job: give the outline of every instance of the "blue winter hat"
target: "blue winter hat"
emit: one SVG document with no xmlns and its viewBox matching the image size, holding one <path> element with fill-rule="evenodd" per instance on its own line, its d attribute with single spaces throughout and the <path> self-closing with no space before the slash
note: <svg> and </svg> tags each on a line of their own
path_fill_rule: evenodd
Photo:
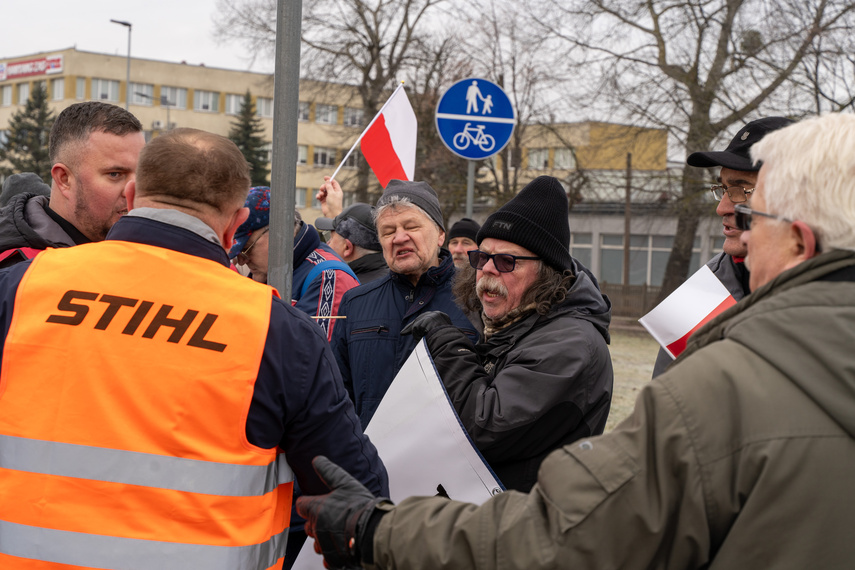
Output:
<svg viewBox="0 0 855 570">
<path fill-rule="evenodd" d="M 239 227 L 234 236 L 234 244 L 229 251 L 229 257 L 234 258 L 242 251 L 253 232 L 269 225 L 270 207 L 270 188 L 265 186 L 251 188 L 244 206 L 250 210 L 248 219 Z"/>
</svg>

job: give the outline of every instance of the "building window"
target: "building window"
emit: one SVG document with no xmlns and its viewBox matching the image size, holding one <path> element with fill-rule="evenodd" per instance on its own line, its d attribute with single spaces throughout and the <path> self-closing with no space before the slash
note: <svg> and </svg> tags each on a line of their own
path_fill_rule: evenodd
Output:
<svg viewBox="0 0 855 570">
<path fill-rule="evenodd" d="M 592 263 L 592 233 L 571 233 L 570 254 L 586 267 L 590 268 Z"/>
<path fill-rule="evenodd" d="M 0 87 L 0 103 L 3 106 L 11 106 L 12 102 L 12 85 L 8 85 Z"/>
<path fill-rule="evenodd" d="M 18 86 L 18 94 L 17 105 L 25 105 L 29 98 L 30 91 L 30 87 L 29 83 L 19 83 Z"/>
<path fill-rule="evenodd" d="M 544 148 L 537 149 L 528 149 L 528 169 L 548 169 L 548 149 Z"/>
<path fill-rule="evenodd" d="M 297 150 L 297 165 L 304 165 L 308 164 L 308 145 L 298 145 Z"/>
<path fill-rule="evenodd" d="M 321 166 L 335 166 L 335 158 L 336 152 L 334 148 L 319 147 L 315 147 L 314 152 L 313 163 L 316 167 Z"/>
<path fill-rule="evenodd" d="M 52 100 L 56 101 L 61 100 L 65 98 L 65 91 L 64 78 L 56 78 L 51 80 L 51 94 Z"/>
<path fill-rule="evenodd" d="M 328 105 L 316 104 L 316 111 L 315 122 L 321 124 L 336 124 L 337 122 L 338 107 L 333 105 Z"/>
<path fill-rule="evenodd" d="M 554 151 L 554 157 L 553 161 L 555 169 L 562 170 L 572 170 L 576 169 L 575 158 L 570 148 L 556 148 Z"/>
<path fill-rule="evenodd" d="M 648 235 L 630 235 L 629 276 L 629 285 L 636 285 L 646 284 L 654 286 L 661 286 L 664 278 L 666 265 L 674 242 L 674 236 Z M 601 280 L 608 283 L 619 284 L 623 282 L 623 234 L 602 234 L 600 257 L 601 264 L 600 271 Z M 693 271 L 699 267 L 700 253 L 700 239 L 696 237 L 694 241 L 691 265 Z"/>
<path fill-rule="evenodd" d="M 354 127 L 363 125 L 364 118 L 364 114 L 363 109 L 347 107 L 345 107 L 344 112 L 344 125 Z"/>
<path fill-rule="evenodd" d="M 298 101 L 298 121 L 305 122 L 309 121 L 310 107 L 310 103 L 305 101 Z"/>
<path fill-rule="evenodd" d="M 225 98 L 225 113 L 228 115 L 236 115 L 240 113 L 243 102 L 244 96 L 242 95 L 231 94 L 227 94 Z"/>
<path fill-rule="evenodd" d="M 8 141 L 9 134 L 9 130 L 0 130 L 0 146 L 5 146 Z"/>
<path fill-rule="evenodd" d="M 152 106 L 154 99 L 153 94 L 154 90 L 154 86 L 151 84 L 131 83 L 131 103 L 135 105 L 148 106 Z"/>
<path fill-rule="evenodd" d="M 349 155 L 345 161 L 343 165 L 344 168 L 355 169 L 359 168 L 360 159 L 359 161 L 360 155 L 359 151 L 355 151 Z"/>
<path fill-rule="evenodd" d="M 218 113 L 219 92 L 196 90 L 194 93 L 194 111 L 213 113 Z"/>
<path fill-rule="evenodd" d="M 267 118 L 272 118 L 274 113 L 274 101 L 272 98 L 262 97 L 258 97 L 256 102 L 257 112 L 258 115 Z"/>
<path fill-rule="evenodd" d="M 78 77 L 76 80 L 76 99 L 81 100 L 85 99 L 86 87 L 86 79 L 82 77 Z"/>
<path fill-rule="evenodd" d="M 185 88 L 162 86 L 161 89 L 161 104 L 170 106 L 176 109 L 187 109 L 187 89 Z"/>
<path fill-rule="evenodd" d="M 307 188 L 301 188 L 297 187 L 295 191 L 295 208 L 301 209 L 306 207 L 306 197 L 308 190 Z"/>
<path fill-rule="evenodd" d="M 119 81 L 115 80 L 108 80 L 106 79 L 92 78 L 92 98 L 98 100 L 114 102 L 119 102 Z"/>
</svg>

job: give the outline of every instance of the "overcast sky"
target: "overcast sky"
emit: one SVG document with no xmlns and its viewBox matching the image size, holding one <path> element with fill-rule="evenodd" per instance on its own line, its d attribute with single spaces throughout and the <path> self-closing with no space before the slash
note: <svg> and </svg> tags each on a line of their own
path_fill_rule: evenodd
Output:
<svg viewBox="0 0 855 570">
<path fill-rule="evenodd" d="M 150 0 L 146 1 L 84 0 L 6 0 L 5 4 L 14 4 L 4 9 L 4 24 L 0 39 L 0 61 L 16 56 L 75 47 L 80 50 L 127 56 L 128 28 L 109 22 L 113 19 L 130 22 L 133 26 L 131 36 L 131 56 L 173 62 L 180 62 L 232 69 L 247 69 L 247 61 L 238 45 L 217 45 L 212 36 L 212 19 L 217 0 Z M 258 61 L 251 70 L 262 72 L 273 72 L 273 61 Z"/>
</svg>

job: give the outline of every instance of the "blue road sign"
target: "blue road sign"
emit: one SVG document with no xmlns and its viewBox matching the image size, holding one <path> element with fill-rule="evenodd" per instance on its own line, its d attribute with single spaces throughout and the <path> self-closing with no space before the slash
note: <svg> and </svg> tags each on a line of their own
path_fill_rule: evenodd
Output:
<svg viewBox="0 0 855 570">
<path fill-rule="evenodd" d="M 478 78 L 468 78 L 455 83 L 444 93 L 437 106 L 436 117 L 437 130 L 443 142 L 450 151 L 463 158 L 471 160 L 479 160 L 487 158 L 499 152 L 509 142 L 515 123 L 515 113 L 509 98 L 499 86 L 487 80 Z"/>
</svg>

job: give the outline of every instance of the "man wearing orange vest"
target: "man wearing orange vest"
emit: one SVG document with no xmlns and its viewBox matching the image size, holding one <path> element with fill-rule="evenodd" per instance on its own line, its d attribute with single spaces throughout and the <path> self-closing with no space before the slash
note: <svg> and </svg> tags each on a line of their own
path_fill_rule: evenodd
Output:
<svg viewBox="0 0 855 570">
<path fill-rule="evenodd" d="M 0 369 L 0 568 L 102 568 L 250 570 L 280 568 L 286 545 L 293 481 L 313 495 L 326 489 L 309 464 L 316 454 L 330 454 L 376 494 L 388 493 L 387 475 L 372 443 L 363 435 L 322 331 L 305 315 L 280 300 L 273 289 L 232 272 L 226 252 L 248 212 L 243 206 L 250 184 L 248 165 L 235 145 L 223 137 L 192 129 L 176 129 L 153 140 L 141 153 L 136 180 L 125 189 L 130 212 L 114 225 L 105 241 L 43 252 L 36 258 L 0 272 L 0 326 L 4 339 Z"/>
</svg>

